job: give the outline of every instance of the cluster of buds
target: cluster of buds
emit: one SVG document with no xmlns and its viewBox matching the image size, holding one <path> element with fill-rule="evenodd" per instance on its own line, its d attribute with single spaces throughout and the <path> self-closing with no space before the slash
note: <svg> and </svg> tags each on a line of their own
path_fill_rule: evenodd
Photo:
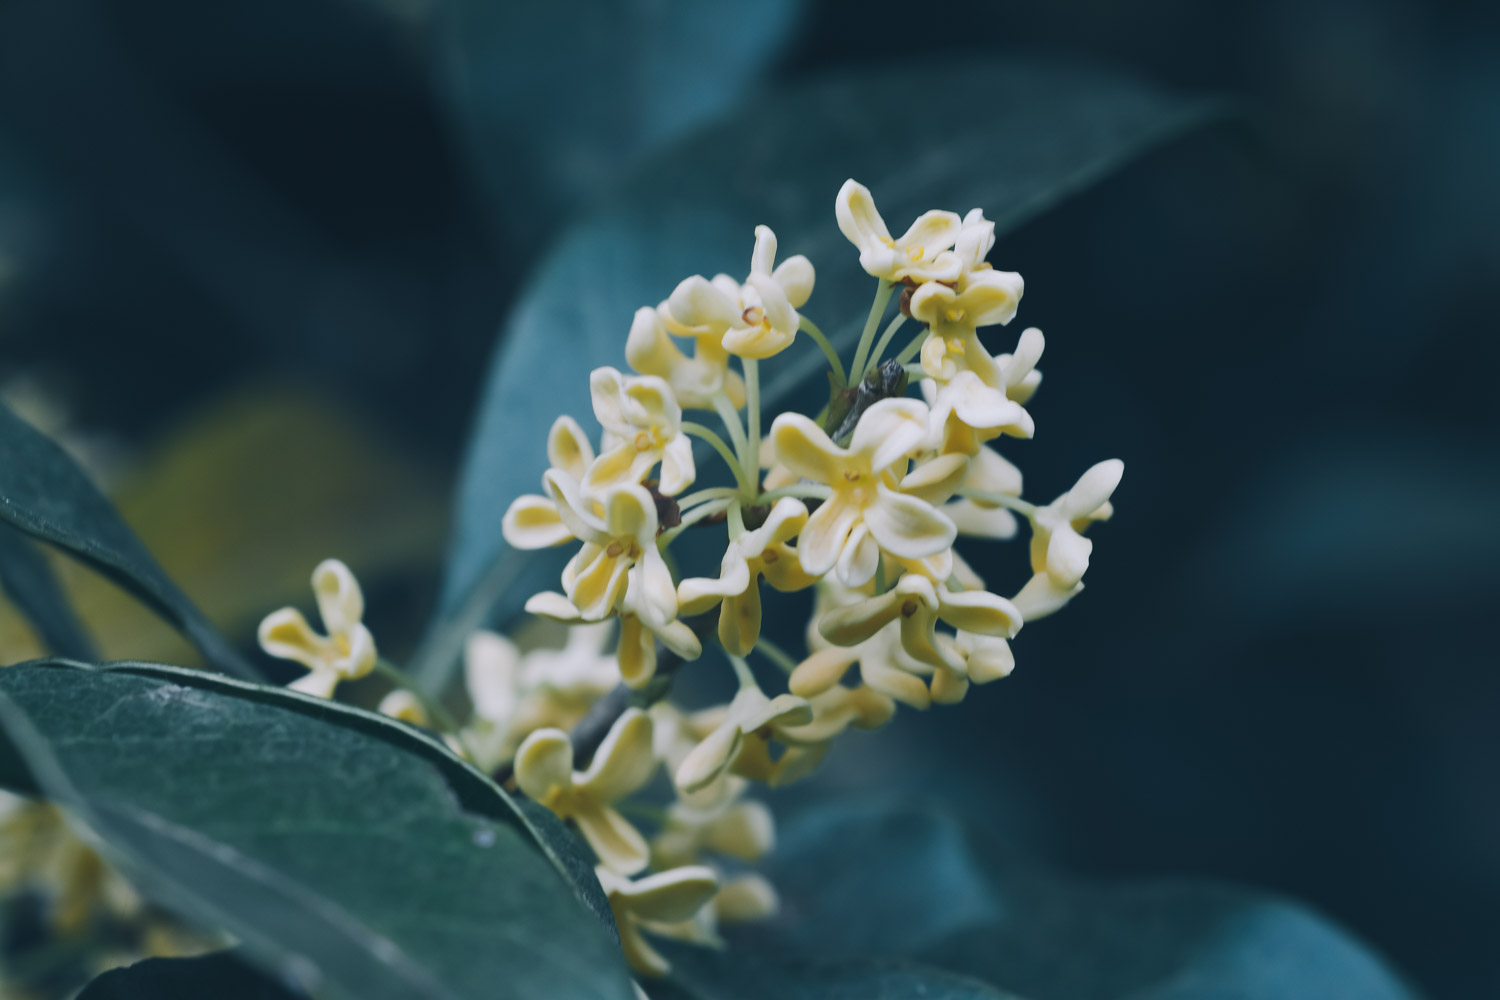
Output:
<svg viewBox="0 0 1500 1000">
<path fill-rule="evenodd" d="M 1024 290 L 1021 276 L 987 264 L 995 227 L 981 212 L 927 211 L 893 239 L 867 188 L 850 179 L 836 197 L 836 220 L 878 288 L 848 369 L 820 329 L 800 312 L 814 291 L 814 268 L 802 255 L 776 263 L 777 237 L 759 225 L 746 278 L 690 276 L 657 306 L 638 309 L 623 352 L 634 374 L 602 366 L 589 377 L 598 443 L 566 414 L 551 424 L 542 493 L 515 498 L 502 519 L 507 543 L 523 550 L 578 543 L 556 590 L 532 595 L 526 610 L 572 628 L 568 642 L 523 653 L 506 639 L 485 632 L 471 639 L 467 667 L 474 719 L 449 737 L 479 765 L 512 774 L 520 791 L 573 824 L 592 850 L 631 965 L 646 976 L 668 968 L 645 932 L 713 943 L 723 922 L 767 917 L 778 905 L 773 887 L 747 868 L 774 845 L 774 822 L 763 803 L 745 796 L 756 782 L 779 787 L 811 774 L 840 733 L 889 724 L 899 704 L 918 709 L 956 702 L 1014 669 L 1011 641 L 1024 625 L 1058 610 L 1081 591 L 1093 545 L 1082 532 L 1106 517 L 1124 466 L 1115 459 L 1091 467 L 1070 490 L 1044 506 L 1021 499 L 1021 472 L 992 446 L 1000 437 L 1031 438 L 1035 423 L 1026 408 L 1040 382 L 1041 331 L 1027 328 L 1008 352 L 991 353 L 979 331 L 1012 322 Z M 262 644 L 310 667 L 301 689 L 327 695 L 338 678 L 358 676 L 375 655 L 342 586 L 317 586 L 331 636 L 325 640 L 287 611 L 268 620 Z M 763 436 L 759 364 L 793 347 L 801 332 L 827 356 L 834 392 L 823 414 L 777 413 Z M 1023 519 L 1029 523 L 1031 579 L 1010 597 L 994 593 L 954 548 L 958 538 L 1010 539 Z M 728 704 L 687 714 L 667 701 L 666 670 L 703 658 L 707 641 L 733 669 L 739 688 Z M 762 633 L 762 585 L 784 593 L 812 592 L 804 653 L 787 652 Z M 668 549 L 684 537 L 723 546 L 717 577 L 677 578 Z M 626 695 L 602 740 L 579 739 L 578 722 L 617 685 Z M 694 438 L 718 453 L 726 470 L 715 484 L 701 487 Z M 766 692 L 748 661 L 755 656 L 785 672 L 785 691 Z M 673 801 L 652 803 L 648 784 L 662 765 L 672 779 Z M 383 708 L 423 723 L 423 708 L 398 691 Z M 886 357 L 900 328 L 914 320 L 920 327 L 903 348 Z M 690 410 L 711 413 L 721 429 L 690 419 Z"/>
</svg>

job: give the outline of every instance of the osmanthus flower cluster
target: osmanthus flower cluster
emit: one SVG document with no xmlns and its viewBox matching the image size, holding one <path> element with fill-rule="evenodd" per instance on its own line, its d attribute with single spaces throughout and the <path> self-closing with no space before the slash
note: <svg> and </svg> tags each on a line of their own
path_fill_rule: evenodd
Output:
<svg viewBox="0 0 1500 1000">
<path fill-rule="evenodd" d="M 775 823 L 753 787 L 786 785 L 810 774 L 843 732 L 887 725 L 898 709 L 956 703 L 1015 667 L 1010 642 L 1027 623 L 1056 612 L 1080 592 L 1093 548 L 1084 531 L 1109 515 L 1123 463 L 1101 461 L 1050 504 L 1022 500 L 1022 474 L 996 446 L 1036 432 L 1028 406 L 1039 385 L 1044 338 L 1037 328 L 1003 339 L 1025 291 L 1021 276 L 989 265 L 995 227 L 981 212 L 927 211 L 894 238 L 867 188 L 850 179 L 837 194 L 834 215 L 877 289 L 848 365 L 804 311 L 814 293 L 815 269 L 802 255 L 778 260 L 776 235 L 756 226 L 748 274 L 687 277 L 656 306 L 641 306 L 622 339 L 629 373 L 603 364 L 589 376 L 596 437 L 571 415 L 555 416 L 539 493 L 517 497 L 503 516 L 503 536 L 515 548 L 575 547 L 555 589 L 532 595 L 526 609 L 571 631 L 567 640 L 522 644 L 485 632 L 471 637 L 466 665 L 472 718 L 459 726 L 413 695 L 398 690 L 382 705 L 389 714 L 442 728 L 456 749 L 573 825 L 592 851 L 631 966 L 645 976 L 668 970 L 648 935 L 717 944 L 720 924 L 768 917 L 777 909 L 777 891 L 751 867 L 775 845 Z M 313 576 L 326 638 L 289 608 L 266 619 L 261 644 L 310 670 L 294 687 L 322 696 L 380 666 L 352 575 L 332 560 Z M 799 334 L 824 354 L 834 390 L 818 414 L 762 412 L 760 365 L 799 347 Z M 959 553 L 963 539 L 1013 539 L 1023 519 L 1030 527 L 1030 579 L 1013 593 L 996 593 Z M 724 704 L 688 711 L 670 702 L 671 681 L 685 663 L 732 668 L 736 693 Z M 762 602 L 766 589 L 802 597 L 810 613 L 803 652 L 786 651 L 769 638 Z M 673 549 L 708 549 L 713 575 L 681 576 Z"/>
</svg>

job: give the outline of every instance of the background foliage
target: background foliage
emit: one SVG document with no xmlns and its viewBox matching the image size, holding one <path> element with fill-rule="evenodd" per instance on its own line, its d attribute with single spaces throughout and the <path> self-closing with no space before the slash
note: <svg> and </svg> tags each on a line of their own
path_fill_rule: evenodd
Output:
<svg viewBox="0 0 1500 1000">
<path fill-rule="evenodd" d="M 1118 454 L 1132 466 L 1107 546 L 1069 618 L 1024 633 L 1017 676 L 945 716 L 914 716 L 830 762 L 831 787 L 920 788 L 1029 854 L 1088 876 L 1204 875 L 1303 898 L 1375 945 L 1434 996 L 1470 997 L 1500 990 L 1493 917 L 1500 899 L 1500 809 L 1492 792 L 1500 692 L 1486 617 L 1493 601 L 1496 400 L 1489 292 L 1500 275 L 1497 14 L 1481 5 L 1374 3 L 948 5 L 932 31 L 911 31 L 909 8 L 843 2 L 757 5 L 677 4 L 545 5 L 553 13 L 504 18 L 479 0 L 332 0 L 204 5 L 172 0 L 120 5 L 62 0 L 0 5 L 0 361 L 12 403 L 39 377 L 70 404 L 49 429 L 88 459 L 164 569 L 243 647 L 260 610 L 297 597 L 314 560 L 339 553 L 370 581 L 371 614 L 398 655 L 414 649 L 439 592 L 441 522 L 496 329 L 531 289 L 572 220 L 588 219 L 650 151 L 775 90 L 834 78 L 870 63 L 962 56 L 999 66 L 1042 57 L 1101 64 L 1185 93 L 1227 93 L 1248 107 L 1254 126 L 1213 130 L 1172 145 L 1002 241 L 994 256 L 1027 276 L 1022 318 L 1047 330 L 1046 448 L 1025 455 L 1030 491 L 1046 497 L 1095 455 Z M 103 585 L 76 603 L 105 654 L 188 661 L 187 648 Z M 207 453 L 272 489 L 191 492 Z M 0 639 L 34 653 L 35 638 L 7 617 Z M 293 463 L 287 448 L 311 434 L 324 443 Z"/>
</svg>

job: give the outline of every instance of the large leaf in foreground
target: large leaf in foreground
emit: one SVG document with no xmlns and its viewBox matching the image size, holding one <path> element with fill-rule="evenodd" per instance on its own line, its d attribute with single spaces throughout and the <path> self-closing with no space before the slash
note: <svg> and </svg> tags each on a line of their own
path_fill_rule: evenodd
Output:
<svg viewBox="0 0 1500 1000">
<path fill-rule="evenodd" d="M 501 515 L 516 494 L 538 491 L 544 467 L 546 427 L 561 412 L 589 421 L 588 370 L 603 365 L 623 366 L 624 341 L 635 309 L 660 302 L 688 274 L 746 273 L 756 223 L 768 223 L 779 235 L 781 255 L 807 254 L 818 269 L 817 286 L 806 310 L 849 353 L 875 288 L 834 223 L 833 199 L 843 180 L 854 175 L 872 188 L 886 217 L 898 227 L 935 204 L 961 210 L 981 205 L 1002 235 L 1151 147 L 1205 120 L 1216 106 L 1171 95 L 1110 75 L 1055 66 L 1019 63 L 1005 66 L 926 67 L 844 76 L 761 101 L 651 159 L 601 210 L 571 230 L 535 276 L 508 323 L 492 368 L 459 488 L 456 526 L 438 619 L 417 668 L 423 682 L 436 688 L 445 680 L 464 634 L 485 618 L 511 616 L 553 562 L 507 551 L 500 534 Z M 798 388 L 814 384 L 825 366 L 821 353 L 805 338 L 763 368 L 763 398 L 770 413 Z M 523 579 L 522 558 L 539 568 Z"/>
<path fill-rule="evenodd" d="M 77 1000 L 237 1000 L 305 1000 L 305 994 L 292 991 L 282 984 L 239 961 L 232 952 L 218 952 L 193 958 L 154 958 L 109 971 L 97 977 L 78 995 Z"/>
<path fill-rule="evenodd" d="M 243 677 L 255 677 L 258 673 L 238 654 L 164 572 L 106 498 L 97 489 L 75 462 L 60 447 L 0 404 L 0 518 L 26 533 L 67 550 L 127 589 L 187 635 L 215 668 Z"/>
<path fill-rule="evenodd" d="M 505 794 L 426 736 L 381 717 L 290 693 L 158 666 L 128 664 L 95 670 L 54 662 L 0 669 L 0 721 L 25 760 L 0 755 L 0 781 L 22 788 L 28 775 L 97 833 L 126 871 L 161 902 L 207 925 L 229 930 L 258 963 L 331 996 L 372 1000 L 418 997 L 464 1000 L 508 995 L 629 998 L 630 986 L 609 928 L 588 908 Z"/>
<path fill-rule="evenodd" d="M 1380 961 L 1331 924 L 1295 904 L 1249 890 L 1186 881 L 1091 884 L 1065 877 L 971 834 L 940 810 L 878 802 L 856 802 L 810 810 L 787 825 L 766 870 L 783 897 L 782 912 L 771 925 L 730 932 L 730 949 L 717 955 L 670 950 L 692 983 L 708 975 L 726 983 L 753 981 L 763 955 L 774 967 L 797 961 L 835 964 L 870 957 L 911 959 L 992 984 L 1021 996 L 1065 1000 L 1410 1000 L 1414 996 Z"/>
<path fill-rule="evenodd" d="M 86 659 L 94 656 L 92 643 L 69 603 L 60 582 L 43 552 L 24 533 L 0 522 L 0 589 L 29 620 L 40 638 L 51 651 L 63 656 Z M 0 657 L 4 654 L 9 641 L 0 641 Z"/>
</svg>

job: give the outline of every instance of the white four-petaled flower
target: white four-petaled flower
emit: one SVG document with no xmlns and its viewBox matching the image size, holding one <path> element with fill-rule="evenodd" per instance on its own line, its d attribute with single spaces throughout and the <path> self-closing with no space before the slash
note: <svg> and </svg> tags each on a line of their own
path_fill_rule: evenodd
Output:
<svg viewBox="0 0 1500 1000">
<path fill-rule="evenodd" d="M 727 352 L 748 359 L 766 359 L 790 346 L 801 324 L 797 309 L 806 303 L 812 292 L 815 276 L 812 264 L 803 255 L 792 256 L 773 268 L 778 243 L 769 226 L 756 226 L 751 269 L 743 285 L 723 273 L 711 281 L 698 274 L 681 282 L 668 298 L 663 318 L 672 332 L 697 337 L 718 336 Z"/>
<path fill-rule="evenodd" d="M 952 249 L 964 223 L 957 214 L 949 211 L 932 210 L 921 215 L 899 239 L 892 238 L 868 188 L 850 178 L 839 190 L 835 204 L 836 218 L 841 232 L 859 251 L 860 264 L 867 273 L 889 282 L 921 282 L 956 281 L 962 272 L 964 260 Z"/>
<path fill-rule="evenodd" d="M 291 689 L 326 698 L 331 698 L 339 681 L 363 678 L 374 668 L 377 658 L 375 643 L 369 630 L 362 622 L 364 603 L 361 589 L 349 568 L 335 558 L 319 563 L 312 576 L 312 585 L 326 636 L 315 632 L 299 610 L 289 607 L 273 612 L 261 622 L 257 635 L 262 649 L 271 656 L 295 661 L 308 669 L 310 674 L 288 685 Z"/>
</svg>

